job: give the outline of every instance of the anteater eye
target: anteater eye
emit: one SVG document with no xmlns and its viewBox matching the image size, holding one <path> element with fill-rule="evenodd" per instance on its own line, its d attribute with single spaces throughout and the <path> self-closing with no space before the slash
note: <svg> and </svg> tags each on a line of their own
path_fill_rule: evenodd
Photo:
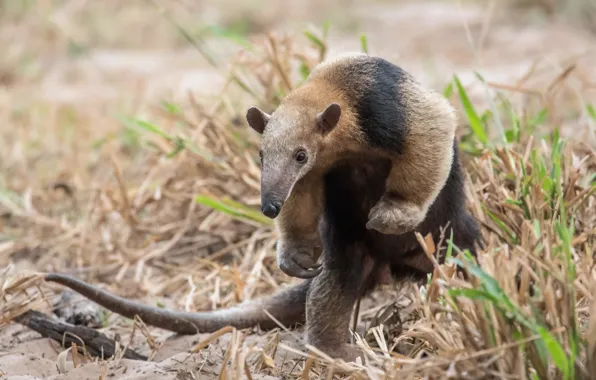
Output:
<svg viewBox="0 0 596 380">
<path fill-rule="evenodd" d="M 295 155 L 295 158 L 297 162 L 302 163 L 306 162 L 307 158 L 307 155 L 305 151 L 303 150 L 298 150 Z"/>
<path fill-rule="evenodd" d="M 259 150 L 259 155 L 261 162 L 263 158 L 263 154 L 262 150 Z"/>
</svg>

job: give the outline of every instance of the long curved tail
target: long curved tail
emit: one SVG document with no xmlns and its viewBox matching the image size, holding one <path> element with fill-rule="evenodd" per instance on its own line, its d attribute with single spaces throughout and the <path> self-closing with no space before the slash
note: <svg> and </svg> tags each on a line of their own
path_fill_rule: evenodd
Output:
<svg viewBox="0 0 596 380">
<path fill-rule="evenodd" d="M 306 296 L 310 283 L 310 279 L 283 290 L 268 298 L 255 300 L 226 309 L 193 313 L 172 311 L 146 305 L 111 294 L 103 290 L 68 275 L 60 274 L 49 274 L 44 277 L 46 281 L 55 282 L 65 286 L 79 293 L 94 302 L 118 314 L 131 319 L 138 315 L 146 324 L 182 334 L 191 334 L 212 332 L 229 325 L 239 329 L 259 326 L 263 329 L 270 329 L 276 327 L 277 323 L 268 316 L 265 310 L 281 323 L 288 327 L 297 323 L 305 323 L 305 310 Z"/>
</svg>

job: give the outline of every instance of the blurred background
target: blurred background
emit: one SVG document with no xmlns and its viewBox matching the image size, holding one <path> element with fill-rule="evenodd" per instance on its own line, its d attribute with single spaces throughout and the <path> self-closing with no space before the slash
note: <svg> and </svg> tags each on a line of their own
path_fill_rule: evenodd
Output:
<svg viewBox="0 0 596 380">
<path fill-rule="evenodd" d="M 317 28 L 330 27 L 328 40 L 331 51 L 360 50 L 360 35 L 368 36 L 369 52 L 389 57 L 420 75 L 443 79 L 455 73 L 482 68 L 484 75 L 505 78 L 522 74 L 534 59 L 581 52 L 594 43 L 596 3 L 589 0 L 441 0 L 434 1 L 338 0 L 245 1 L 217 0 L 132 0 L 125 3 L 110 0 L 99 2 L 80 0 L 3 0 L 1 4 L 2 82 L 5 89 L 39 84 L 38 96 L 62 102 L 82 101 L 91 97 L 112 98 L 119 94 L 119 89 L 143 85 L 147 94 L 170 89 L 178 94 L 190 89 L 197 94 L 210 93 L 222 80 L 217 70 L 223 70 L 236 51 L 264 33 L 299 33 L 310 25 Z M 219 62 L 222 67 L 214 67 L 196 51 L 189 39 L 200 42 L 201 48 Z M 77 91 L 76 85 L 85 86 L 85 91 Z"/>
<path fill-rule="evenodd" d="M 384 0 L 293 0 L 279 1 L 161 0 L 89 1 L 88 0 L 2 0 L 0 4 L 0 104 L 4 121 L 0 125 L 0 143 L 7 154 L 2 155 L 0 184 L 23 191 L 25 184 L 18 184 L 22 175 L 32 184 L 43 177 L 37 177 L 25 159 L 43 151 L 43 160 L 36 162 L 35 169 L 52 168 L 51 175 L 60 176 L 66 152 L 88 155 L 98 143 L 121 125 L 113 122 L 99 122 L 115 113 L 134 115 L 142 110 L 147 102 L 186 100 L 189 91 L 203 100 L 220 96 L 230 69 L 239 51 L 247 51 L 251 43 L 265 39 L 269 33 L 300 41 L 303 30 L 327 30 L 327 54 L 362 49 L 364 37 L 368 52 L 383 56 L 401 65 L 427 83 L 441 90 L 455 73 L 464 83 L 472 86 L 470 94 L 485 102 L 484 90 L 473 84 L 478 69 L 485 79 L 499 85 L 548 71 L 547 75 L 558 75 L 557 70 L 565 70 L 572 61 L 576 75 L 582 78 L 582 90 L 587 86 L 589 91 L 595 82 L 588 78 L 595 69 L 593 50 L 596 39 L 596 3 L 591 0 L 437 0 L 437 1 Z M 57 128 L 49 115 L 41 115 L 51 107 L 54 117 L 65 118 Z M 69 116 L 56 116 L 55 112 L 68 113 Z"/>
</svg>

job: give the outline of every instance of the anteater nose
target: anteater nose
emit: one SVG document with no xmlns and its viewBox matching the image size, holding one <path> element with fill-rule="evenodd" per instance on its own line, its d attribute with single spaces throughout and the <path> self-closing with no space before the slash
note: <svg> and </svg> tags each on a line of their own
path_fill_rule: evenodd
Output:
<svg viewBox="0 0 596 380">
<path fill-rule="evenodd" d="M 263 213 L 263 214 L 269 218 L 273 219 L 273 218 L 277 217 L 280 211 L 280 205 L 273 203 L 268 202 L 262 205 L 261 209 Z"/>
</svg>

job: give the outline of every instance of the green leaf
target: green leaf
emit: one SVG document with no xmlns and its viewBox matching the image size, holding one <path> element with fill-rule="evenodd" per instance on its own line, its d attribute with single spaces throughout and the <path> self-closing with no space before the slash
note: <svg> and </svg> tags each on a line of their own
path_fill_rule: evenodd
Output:
<svg viewBox="0 0 596 380">
<path fill-rule="evenodd" d="M 505 131 L 505 135 L 507 143 L 511 143 L 516 141 L 518 137 L 517 131 L 513 129 L 508 129 Z"/>
<path fill-rule="evenodd" d="M 362 52 L 368 54 L 368 44 L 366 35 L 362 34 L 360 37 L 361 48 Z"/>
<path fill-rule="evenodd" d="M 502 221 L 491 212 L 485 207 L 483 207 L 488 215 L 499 228 L 501 230 L 509 237 L 512 241 L 517 243 L 517 237 L 513 231 L 512 231 L 507 227 L 503 221 Z"/>
<path fill-rule="evenodd" d="M 485 125 L 488 124 L 489 119 L 493 117 L 493 112 L 489 109 L 488 109 L 484 111 L 480 117 L 481 123 L 481 124 Z"/>
<path fill-rule="evenodd" d="M 170 135 L 158 127 L 146 121 L 134 118 L 128 118 L 124 120 L 125 124 L 131 125 L 131 124 L 141 128 L 149 132 L 156 134 L 169 140 L 174 139 Z"/>
<path fill-rule="evenodd" d="M 331 22 L 329 21 L 327 21 L 323 23 L 323 39 L 326 40 L 328 40 L 327 39 L 331 25 Z"/>
<path fill-rule="evenodd" d="M 239 219 L 249 219 L 264 225 L 272 225 L 273 223 L 270 219 L 258 212 L 236 202 L 230 200 L 222 201 L 203 195 L 199 195 L 195 197 L 195 201 L 200 204 L 210 207 L 218 211 Z"/>
<path fill-rule="evenodd" d="M 326 46 L 324 42 L 318 37 L 309 31 L 304 31 L 305 36 L 322 51 L 326 50 Z"/>
<path fill-rule="evenodd" d="M 169 113 L 173 115 L 178 115 L 182 113 L 182 110 L 175 104 L 165 101 L 163 101 L 162 104 L 163 108 Z"/>
<path fill-rule="evenodd" d="M 175 141 L 175 146 L 172 152 L 168 153 L 167 156 L 168 158 L 172 158 L 179 154 L 180 152 L 184 150 L 186 146 L 184 140 L 180 138 L 177 138 Z"/>
<path fill-rule="evenodd" d="M 505 293 L 494 278 L 488 274 L 478 266 L 472 263 L 468 263 L 468 268 L 472 274 L 481 280 L 483 286 L 486 290 L 493 300 L 497 300 L 502 299 Z M 460 259 L 455 259 L 456 261 L 461 263 Z M 462 265 L 463 268 L 463 262 Z"/>
<path fill-rule="evenodd" d="M 182 149 L 187 149 L 192 152 L 215 164 L 220 164 L 221 160 L 217 159 L 208 152 L 203 151 L 195 144 L 191 140 L 169 134 L 164 130 L 149 122 L 135 118 L 125 117 L 118 117 L 128 128 L 136 127 L 162 137 L 175 144 L 173 151 L 167 155 L 170 157 L 175 156 Z"/>
<path fill-rule="evenodd" d="M 489 143 L 484 127 L 481 120 L 472 104 L 469 99 L 465 90 L 461 84 L 457 76 L 454 76 L 454 80 L 456 85 L 458 89 L 458 93 L 463 106 L 471 128 L 473 131 L 476 137 L 483 145 L 487 146 Z"/>
<path fill-rule="evenodd" d="M 523 202 L 519 200 L 516 200 L 508 198 L 504 201 L 506 201 L 506 203 L 515 205 L 519 206 L 523 206 L 524 203 Z"/>
<path fill-rule="evenodd" d="M 530 127 L 534 127 L 543 123 L 546 119 L 548 115 L 548 110 L 545 108 L 539 112 L 539 114 L 528 122 L 528 126 Z"/>
<path fill-rule="evenodd" d="M 452 96 L 453 92 L 453 84 L 451 81 L 445 88 L 443 91 L 443 94 L 445 98 L 449 98 Z"/>
<path fill-rule="evenodd" d="M 534 226 L 534 231 L 537 237 L 541 236 L 541 232 L 540 223 L 537 219 L 534 219 L 533 228 Z"/>
<path fill-rule="evenodd" d="M 559 342 L 545 329 L 542 327 L 538 327 L 538 333 L 542 339 L 545 343 L 548 351 L 555 364 L 563 374 L 565 379 L 569 379 L 569 374 L 570 364 L 563 348 Z"/>
<path fill-rule="evenodd" d="M 100 315 L 101 323 L 102 327 L 107 328 L 109 325 L 109 318 L 110 312 L 104 309 L 101 309 L 100 311 Z"/>
<path fill-rule="evenodd" d="M 586 106 L 586 109 L 588 113 L 592 119 L 596 120 L 596 108 L 592 105 L 590 104 Z"/>
<path fill-rule="evenodd" d="M 477 289 L 463 289 L 457 288 L 455 289 L 449 289 L 448 292 L 449 295 L 454 297 L 461 296 L 465 297 L 471 300 L 485 300 L 490 301 L 497 304 L 498 300 L 488 292 L 483 290 Z"/>
<path fill-rule="evenodd" d="M 299 69 L 301 77 L 302 80 L 306 80 L 310 74 L 310 69 L 306 63 L 305 62 L 301 62 Z"/>
<path fill-rule="evenodd" d="M 246 49 L 252 51 L 253 47 L 251 43 L 239 33 L 230 29 L 226 29 L 215 25 L 211 25 L 206 27 L 206 28 L 212 35 L 223 38 L 227 39 L 238 44 L 242 46 Z"/>
</svg>

